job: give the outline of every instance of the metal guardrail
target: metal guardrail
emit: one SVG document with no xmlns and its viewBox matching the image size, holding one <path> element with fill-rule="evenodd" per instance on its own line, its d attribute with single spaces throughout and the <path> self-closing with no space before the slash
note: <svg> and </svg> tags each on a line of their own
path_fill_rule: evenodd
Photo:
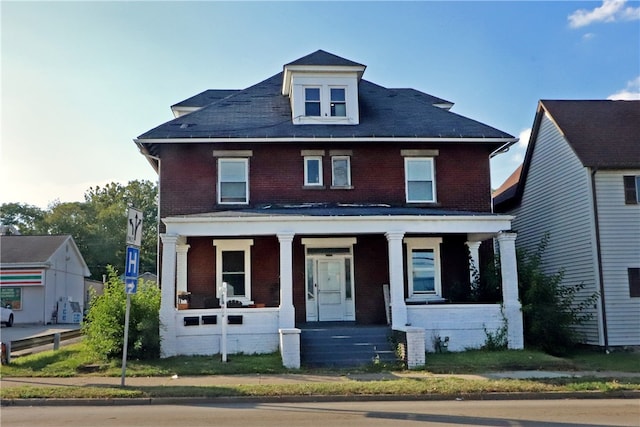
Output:
<svg viewBox="0 0 640 427">
<path fill-rule="evenodd" d="M 12 351 L 19 351 L 29 349 L 31 348 L 49 344 L 55 344 L 56 341 L 63 341 L 81 336 L 82 334 L 81 330 L 77 329 L 77 330 L 66 331 L 58 333 L 11 341 L 11 347 Z M 56 340 L 56 335 L 60 337 Z"/>
<path fill-rule="evenodd" d="M 6 364 L 11 363 L 12 353 L 52 344 L 53 344 L 53 350 L 58 350 L 61 342 L 82 336 L 82 331 L 79 329 L 29 338 L 2 343 L 0 354 L 0 363 Z"/>
</svg>

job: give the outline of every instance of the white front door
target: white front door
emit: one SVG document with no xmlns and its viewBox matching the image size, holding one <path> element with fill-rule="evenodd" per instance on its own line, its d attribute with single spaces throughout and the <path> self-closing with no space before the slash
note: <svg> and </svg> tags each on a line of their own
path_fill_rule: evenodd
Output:
<svg viewBox="0 0 640 427">
<path fill-rule="evenodd" d="M 315 256 L 307 256 L 306 267 L 306 321 L 355 321 L 355 314 L 354 291 L 352 259 L 350 256 Z"/>
<path fill-rule="evenodd" d="M 345 280 L 344 263 L 341 259 L 333 260 L 324 260 L 317 260 L 317 272 L 318 276 L 317 285 L 318 317 L 318 321 L 341 321 L 344 317 L 344 296 Z"/>
</svg>

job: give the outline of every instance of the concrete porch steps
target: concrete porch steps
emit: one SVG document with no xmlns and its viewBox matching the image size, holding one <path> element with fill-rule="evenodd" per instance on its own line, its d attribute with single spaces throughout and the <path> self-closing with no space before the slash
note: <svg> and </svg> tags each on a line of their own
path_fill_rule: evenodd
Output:
<svg viewBox="0 0 640 427">
<path fill-rule="evenodd" d="M 370 325 L 362 326 L 347 322 L 313 322 L 297 326 L 301 329 L 301 365 L 308 367 L 353 367 L 375 363 L 396 363 L 396 355 L 390 339 L 391 329 L 387 326 Z"/>
</svg>

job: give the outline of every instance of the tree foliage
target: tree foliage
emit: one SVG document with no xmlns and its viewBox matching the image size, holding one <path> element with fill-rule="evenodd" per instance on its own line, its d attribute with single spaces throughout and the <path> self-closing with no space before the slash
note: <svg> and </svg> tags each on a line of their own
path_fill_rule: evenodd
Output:
<svg viewBox="0 0 640 427">
<path fill-rule="evenodd" d="M 149 181 L 131 181 L 126 185 L 111 183 L 103 187 L 98 186 L 89 188 L 85 193 L 85 202 L 52 203 L 46 211 L 31 205 L 16 203 L 6 203 L 1 206 L 0 221 L 5 225 L 14 225 L 23 234 L 71 234 L 79 248 L 94 278 L 101 279 L 103 274 L 107 273 L 106 265 L 124 265 L 126 232 L 127 208 L 132 206 L 142 211 L 144 216 L 142 245 L 140 253 L 140 271 L 156 272 L 157 240 L 157 185 Z"/>
<path fill-rule="evenodd" d="M 126 296 L 124 284 L 119 278 L 116 270 L 108 265 L 108 280 L 105 284 L 104 293 L 100 295 L 93 295 L 87 318 L 82 327 L 88 348 L 95 354 L 108 359 L 122 358 L 124 339 L 124 328 L 126 305 Z M 137 292 L 131 296 L 130 317 L 128 339 L 128 359 L 151 359 L 158 358 L 160 354 L 159 319 L 159 313 L 161 294 L 155 283 L 139 280 Z"/>
</svg>

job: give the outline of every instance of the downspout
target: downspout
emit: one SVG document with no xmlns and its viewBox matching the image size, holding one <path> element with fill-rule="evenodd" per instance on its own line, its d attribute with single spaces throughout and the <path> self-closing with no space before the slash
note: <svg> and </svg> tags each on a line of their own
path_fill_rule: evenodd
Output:
<svg viewBox="0 0 640 427">
<path fill-rule="evenodd" d="M 605 352 L 609 354 L 609 346 L 607 322 L 605 298 L 601 251 L 601 245 L 599 227 L 599 218 L 598 213 L 596 189 L 595 176 L 597 172 L 597 168 L 593 168 L 591 174 L 591 184 L 593 207 L 593 212 L 595 225 L 596 247 L 597 266 L 598 270 L 599 284 L 600 300 L 603 324 L 604 346 Z"/>
</svg>

